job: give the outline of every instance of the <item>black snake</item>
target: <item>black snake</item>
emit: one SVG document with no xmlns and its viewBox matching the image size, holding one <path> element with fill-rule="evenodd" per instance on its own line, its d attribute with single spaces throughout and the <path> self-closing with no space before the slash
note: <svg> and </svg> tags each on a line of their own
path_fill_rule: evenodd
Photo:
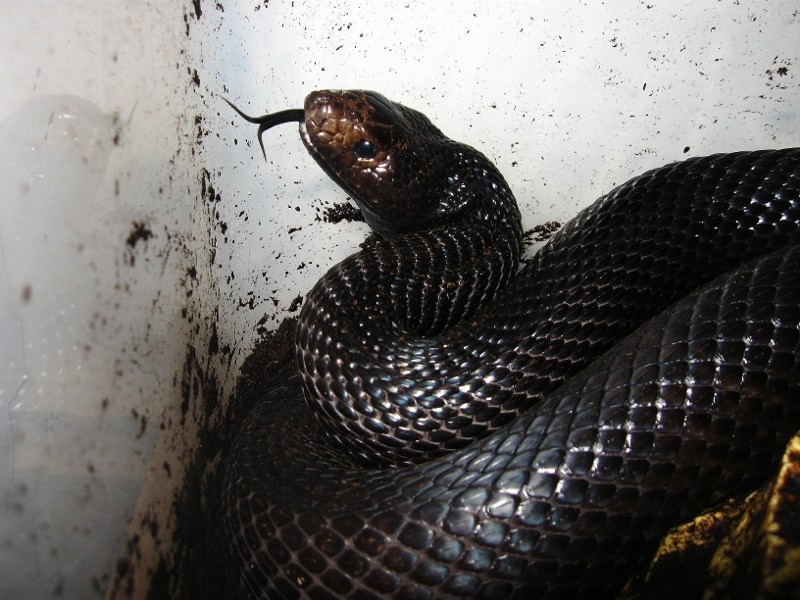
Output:
<svg viewBox="0 0 800 600">
<path fill-rule="evenodd" d="M 527 598 L 612 597 L 670 527 L 729 496 L 753 489 L 771 474 L 788 439 L 800 425 L 800 149 L 745 152 L 694 158 L 650 171 L 616 188 L 568 222 L 528 264 L 518 270 L 523 234 L 515 200 L 500 172 L 480 152 L 445 137 L 424 115 L 369 91 L 310 93 L 304 108 L 255 119 L 263 130 L 279 122 L 299 120 L 302 140 L 316 161 L 352 197 L 380 238 L 333 268 L 314 287 L 303 306 L 295 336 L 299 376 L 274 392 L 248 416 L 232 447 L 224 478 L 224 519 L 241 597 L 298 598 Z"/>
</svg>

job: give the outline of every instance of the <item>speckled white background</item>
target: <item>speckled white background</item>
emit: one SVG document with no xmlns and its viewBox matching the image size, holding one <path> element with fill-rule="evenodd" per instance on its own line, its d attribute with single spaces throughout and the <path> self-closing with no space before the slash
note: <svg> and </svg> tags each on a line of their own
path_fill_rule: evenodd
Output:
<svg viewBox="0 0 800 600">
<path fill-rule="evenodd" d="M 203 372 L 216 374 L 224 398 L 258 335 L 258 324 L 273 327 L 326 267 L 355 250 L 366 232 L 364 224 L 330 224 L 316 220 L 322 209 L 344 198 L 306 154 L 292 125 L 268 132 L 266 165 L 255 140 L 255 127 L 239 120 L 219 98 L 221 93 L 252 114 L 300 106 L 307 91 L 320 88 L 372 88 L 427 113 L 447 134 L 478 147 L 498 164 L 518 197 L 528 227 L 550 220 L 564 221 L 596 197 L 643 170 L 689 156 L 734 150 L 798 145 L 800 93 L 800 7 L 791 0 L 424 2 L 393 3 L 299 0 L 197 2 L 0 2 L 0 190 L 0 325 L 4 337 L 0 357 L 0 598 L 101 598 L 112 578 L 131 514 L 161 514 L 168 523 L 172 488 L 180 486 L 180 468 L 174 463 L 167 484 L 161 463 L 191 460 L 193 436 L 203 418 L 193 406 L 181 411 L 187 345 L 197 348 Z M 133 245 L 126 243 L 136 221 L 154 235 Z M 213 329 L 226 358 L 210 360 L 208 337 Z M 207 200 L 211 183 L 220 201 Z"/>
</svg>

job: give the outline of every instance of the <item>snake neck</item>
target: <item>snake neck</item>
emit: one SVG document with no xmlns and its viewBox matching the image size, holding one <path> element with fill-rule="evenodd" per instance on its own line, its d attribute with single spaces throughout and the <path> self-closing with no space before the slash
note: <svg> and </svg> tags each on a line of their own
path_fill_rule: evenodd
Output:
<svg viewBox="0 0 800 600">
<path fill-rule="evenodd" d="M 485 158 L 465 146 L 453 145 L 453 167 L 436 194 L 436 205 L 449 225 L 438 225 L 434 214 L 432 228 L 393 235 L 376 241 L 328 271 L 308 295 L 300 315 L 295 336 L 297 360 L 307 400 L 335 418 L 326 427 L 332 435 L 369 463 L 404 462 L 420 453 L 383 435 L 388 429 L 384 420 L 394 420 L 399 406 L 391 393 L 368 397 L 359 383 L 365 366 L 386 365 L 368 377 L 389 383 L 426 372 L 429 354 L 418 349 L 440 347 L 439 335 L 474 315 L 491 302 L 516 273 L 522 246 L 522 227 L 516 202 L 503 177 Z M 420 408 L 411 398 L 405 407 L 413 414 Z M 427 453 L 439 444 L 423 443 Z M 386 357 L 388 361 L 375 361 L 376 356 Z"/>
<path fill-rule="evenodd" d="M 342 327 L 356 327 L 352 342 L 369 343 L 378 322 L 393 335 L 434 336 L 472 316 L 495 297 L 516 271 L 522 248 L 521 216 L 515 199 L 502 175 L 482 154 L 467 146 L 447 140 L 439 155 L 446 152 L 446 159 L 428 159 L 439 164 L 436 186 L 428 185 L 427 211 L 416 219 L 407 218 L 390 231 L 376 227 L 385 238 L 370 243 L 363 250 L 330 269 L 310 293 L 299 321 L 320 328 L 323 336 L 332 325 L 337 335 Z M 366 199 L 355 197 L 368 221 L 376 220 Z"/>
<path fill-rule="evenodd" d="M 443 177 L 446 182 L 441 192 L 441 199 L 437 204 L 437 215 L 436 224 L 466 225 L 493 224 L 501 227 L 512 226 L 520 248 L 522 239 L 521 218 L 516 201 L 505 179 L 496 167 L 484 155 L 470 147 L 447 139 L 443 144 L 445 147 L 443 152 L 452 158 L 449 165 L 444 167 L 447 174 Z"/>
</svg>

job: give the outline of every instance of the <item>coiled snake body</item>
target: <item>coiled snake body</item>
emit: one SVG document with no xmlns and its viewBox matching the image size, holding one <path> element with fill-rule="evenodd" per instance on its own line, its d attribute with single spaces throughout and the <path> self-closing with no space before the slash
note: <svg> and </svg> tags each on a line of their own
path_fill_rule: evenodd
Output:
<svg viewBox="0 0 800 600">
<path fill-rule="evenodd" d="M 650 171 L 614 189 L 567 223 L 529 263 L 517 272 L 522 236 L 517 204 L 498 170 L 476 150 L 446 138 L 423 115 L 370 92 L 312 92 L 303 111 L 283 113 L 268 123 L 299 119 L 302 139 L 318 164 L 352 196 L 381 238 L 330 270 L 307 296 L 295 334 L 299 377 L 273 393 L 245 420 L 226 466 L 224 517 L 242 597 L 381 598 L 531 598 L 612 597 L 670 527 L 723 499 L 758 487 L 773 471 L 787 440 L 800 426 L 800 149 L 748 152 L 691 159 Z"/>
</svg>

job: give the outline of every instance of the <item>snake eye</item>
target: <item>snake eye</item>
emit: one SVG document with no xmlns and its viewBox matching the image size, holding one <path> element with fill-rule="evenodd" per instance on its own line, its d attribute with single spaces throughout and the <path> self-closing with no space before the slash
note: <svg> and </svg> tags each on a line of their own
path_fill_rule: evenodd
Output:
<svg viewBox="0 0 800 600">
<path fill-rule="evenodd" d="M 368 141 L 361 139 L 355 146 L 354 151 L 356 155 L 360 158 L 365 159 L 369 159 L 373 158 L 377 155 L 378 149 L 375 145 Z"/>
</svg>

